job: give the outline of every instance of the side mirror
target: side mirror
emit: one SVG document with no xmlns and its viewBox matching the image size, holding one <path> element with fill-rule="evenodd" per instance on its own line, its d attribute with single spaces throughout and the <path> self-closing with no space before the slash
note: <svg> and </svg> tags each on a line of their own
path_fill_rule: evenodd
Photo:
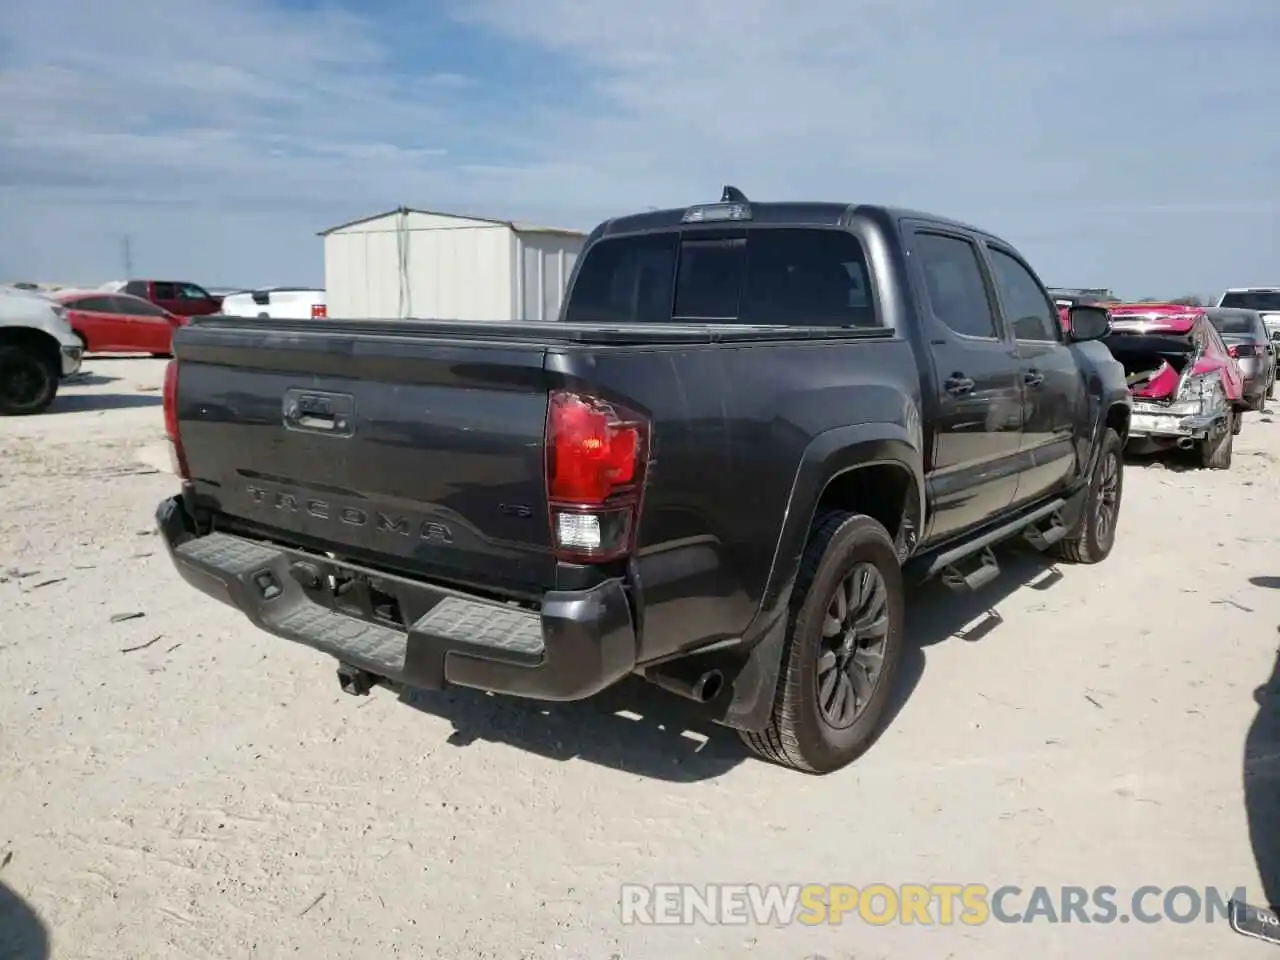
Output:
<svg viewBox="0 0 1280 960">
<path fill-rule="evenodd" d="M 1069 312 L 1069 335 L 1073 342 L 1102 339 L 1112 331 L 1109 313 L 1105 308 L 1081 305 L 1072 307 Z"/>
<path fill-rule="evenodd" d="M 1280 329 L 1275 329 L 1270 334 L 1270 338 L 1273 342 L 1276 341 L 1280 341 Z"/>
</svg>

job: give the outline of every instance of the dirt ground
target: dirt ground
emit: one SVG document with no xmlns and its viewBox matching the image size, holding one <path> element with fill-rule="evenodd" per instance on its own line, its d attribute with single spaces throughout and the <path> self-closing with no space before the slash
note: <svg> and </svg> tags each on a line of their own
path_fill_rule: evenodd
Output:
<svg viewBox="0 0 1280 960">
<path fill-rule="evenodd" d="M 856 766 L 826 778 L 807 777 L 750 759 L 731 732 L 694 720 L 681 702 L 637 681 L 589 703 L 549 708 L 466 692 L 351 698 L 340 693 L 330 660 L 270 637 L 179 581 L 152 530 L 153 507 L 176 483 L 161 467 L 160 361 L 92 358 L 46 416 L 0 422 L 0 957 L 83 958 L 411 957 L 472 958 L 943 958 L 1267 956 L 1268 947 L 1215 923 L 873 926 L 856 919 L 821 927 L 620 925 L 621 883 L 964 883 L 1118 887 L 1120 901 L 1142 885 L 1247 888 L 1252 903 L 1265 903 L 1253 846 L 1276 850 L 1279 734 L 1271 730 L 1280 697 L 1276 668 L 1280 597 L 1280 422 L 1250 413 L 1229 472 L 1211 473 L 1160 463 L 1129 466 L 1116 551 L 1099 567 L 1054 567 L 1015 551 L 1000 582 L 968 599 L 928 586 L 909 596 L 911 637 L 899 710 L 881 742 Z"/>
</svg>

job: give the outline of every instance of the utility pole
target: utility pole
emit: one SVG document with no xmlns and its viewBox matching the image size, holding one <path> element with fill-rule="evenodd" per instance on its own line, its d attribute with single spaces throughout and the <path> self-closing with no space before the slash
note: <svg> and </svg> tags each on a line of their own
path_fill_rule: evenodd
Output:
<svg viewBox="0 0 1280 960">
<path fill-rule="evenodd" d="M 133 264 L 131 242 L 131 236 L 126 234 L 122 238 L 122 250 L 124 270 L 124 279 L 129 281 L 133 276 Z"/>
</svg>

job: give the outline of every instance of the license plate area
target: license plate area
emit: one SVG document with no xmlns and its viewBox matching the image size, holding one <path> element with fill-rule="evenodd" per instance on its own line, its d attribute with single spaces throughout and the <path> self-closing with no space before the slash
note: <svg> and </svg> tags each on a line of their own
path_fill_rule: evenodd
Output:
<svg viewBox="0 0 1280 960">
<path fill-rule="evenodd" d="M 1130 417 L 1130 435 L 1137 436 L 1149 435 L 1166 436 L 1191 436 L 1195 434 L 1194 418 L 1183 415 L 1161 412 L 1142 411 L 1135 408 Z"/>
<path fill-rule="evenodd" d="M 394 581 L 348 568 L 338 563 L 307 559 L 290 563 L 289 572 L 310 601 L 333 611 L 358 619 L 407 632 L 410 625 L 430 609 L 435 603 L 415 591 L 407 590 Z"/>
</svg>

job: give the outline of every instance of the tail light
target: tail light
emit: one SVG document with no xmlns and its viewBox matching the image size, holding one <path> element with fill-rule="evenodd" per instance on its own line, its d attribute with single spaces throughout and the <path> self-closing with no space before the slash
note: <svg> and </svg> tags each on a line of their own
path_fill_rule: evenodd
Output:
<svg viewBox="0 0 1280 960">
<path fill-rule="evenodd" d="M 327 306 L 324 304 L 312 304 L 311 309 L 311 319 L 323 319 L 327 317 Z"/>
<path fill-rule="evenodd" d="M 627 556 L 634 546 L 650 445 L 651 427 L 647 418 L 599 398 L 568 391 L 554 391 L 550 394 L 545 438 L 547 486 L 552 538 L 556 557 L 569 562 L 595 563 Z"/>
<path fill-rule="evenodd" d="M 169 443 L 171 464 L 174 474 L 184 480 L 190 480 L 190 475 L 180 434 L 177 404 L 178 378 L 178 360 L 170 359 L 166 367 L 163 388 L 163 408 L 165 432 Z"/>
<path fill-rule="evenodd" d="M 1252 344 L 1233 344 L 1228 347 L 1228 352 L 1231 357 L 1238 359 L 1252 357 L 1259 355 L 1260 351 L 1258 347 Z"/>
</svg>

